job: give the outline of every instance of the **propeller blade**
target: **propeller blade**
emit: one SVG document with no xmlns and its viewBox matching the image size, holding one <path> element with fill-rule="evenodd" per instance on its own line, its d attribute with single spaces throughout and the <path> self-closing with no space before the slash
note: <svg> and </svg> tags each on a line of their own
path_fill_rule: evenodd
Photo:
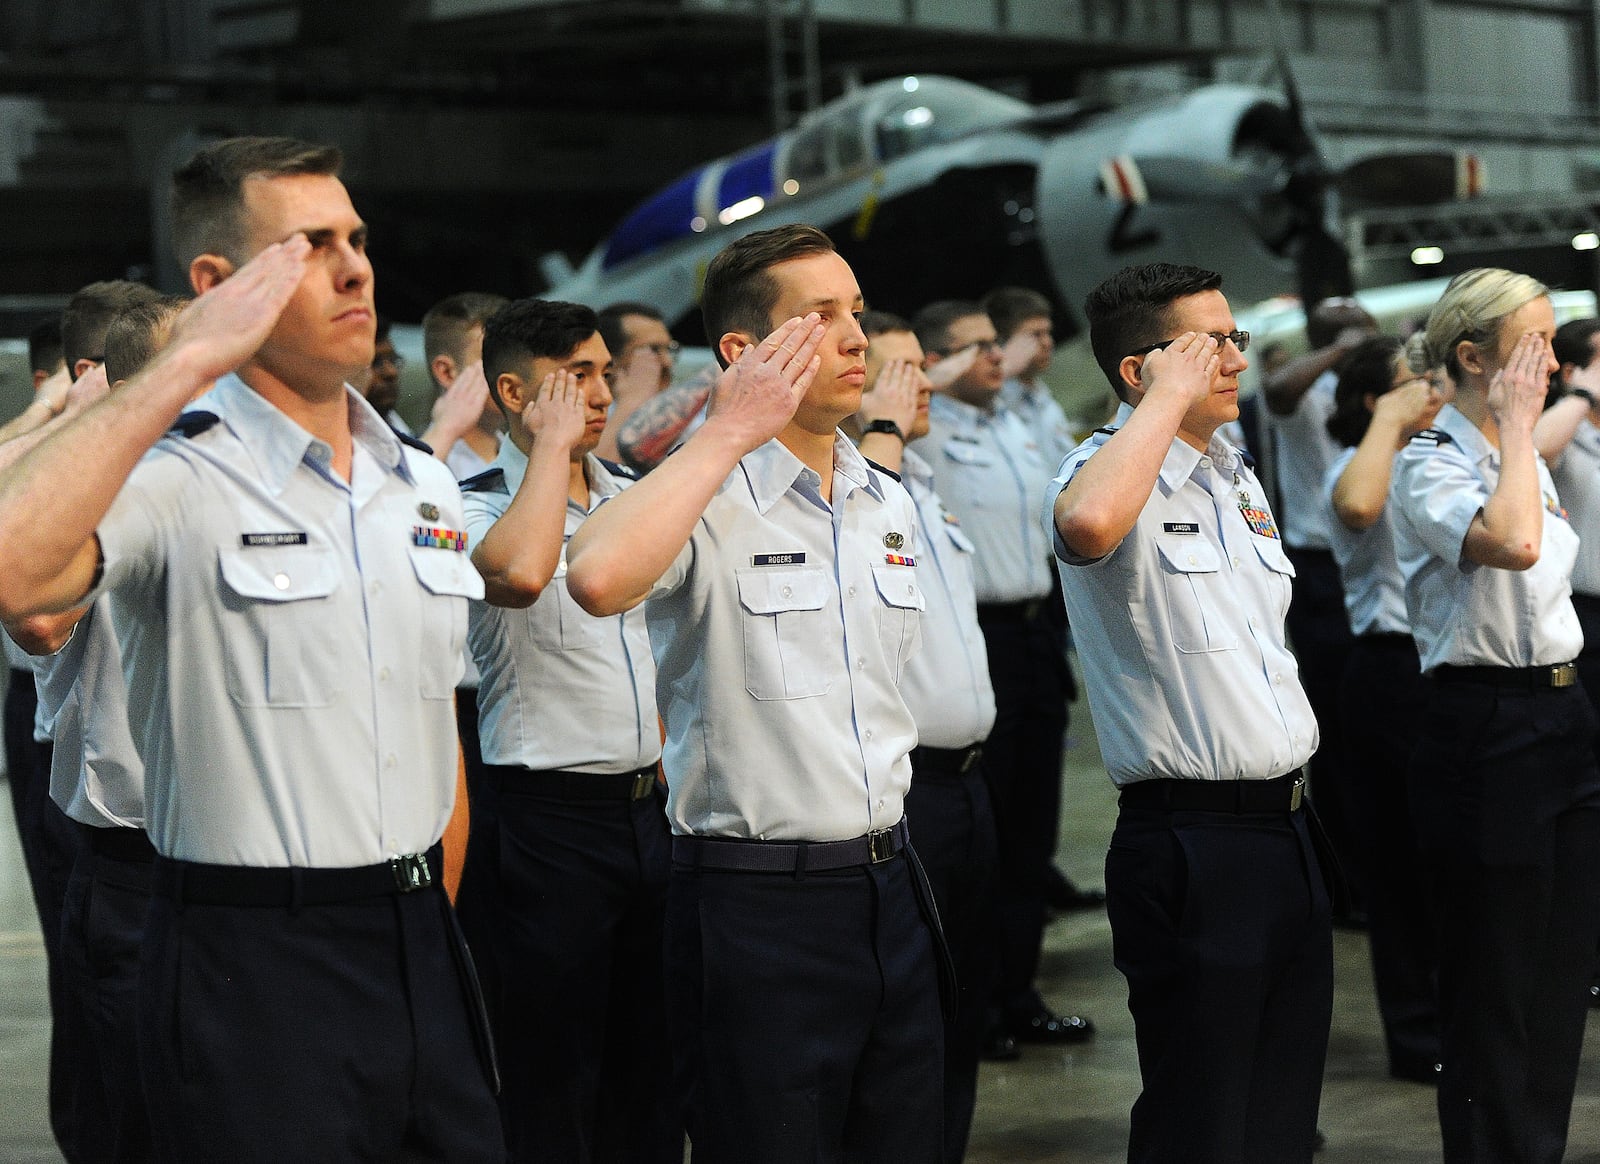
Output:
<svg viewBox="0 0 1600 1164">
<path fill-rule="evenodd" d="M 1400 206 L 1429 205 L 1475 198 L 1483 192 L 1485 173 L 1482 161 L 1477 155 L 1465 152 L 1421 151 L 1376 155 L 1363 158 L 1344 167 L 1333 179 L 1341 195 L 1353 201 L 1375 206 Z"/>
</svg>

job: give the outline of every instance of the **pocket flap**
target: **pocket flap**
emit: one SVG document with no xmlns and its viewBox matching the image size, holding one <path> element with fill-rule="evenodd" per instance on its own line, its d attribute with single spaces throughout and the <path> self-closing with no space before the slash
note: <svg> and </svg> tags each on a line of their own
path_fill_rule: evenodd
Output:
<svg viewBox="0 0 1600 1164">
<path fill-rule="evenodd" d="M 740 602 L 752 614 L 774 614 L 786 611 L 821 609 L 827 600 L 829 588 L 825 573 L 819 569 L 783 569 L 760 567 L 738 570 L 736 576 Z"/>
<path fill-rule="evenodd" d="M 945 528 L 949 539 L 959 551 L 970 554 L 976 553 L 976 546 L 961 529 L 956 526 L 947 524 Z"/>
<path fill-rule="evenodd" d="M 1263 563 L 1268 569 L 1291 578 L 1295 576 L 1296 572 L 1279 539 L 1269 538 L 1255 535 L 1251 538 L 1255 544 L 1258 555 Z"/>
<path fill-rule="evenodd" d="M 413 547 L 409 549 L 410 560 L 419 581 L 429 592 L 439 595 L 452 595 L 481 600 L 485 593 L 482 579 L 466 553 L 432 547 Z"/>
<path fill-rule="evenodd" d="M 995 457 L 990 450 L 975 442 L 951 439 L 946 441 L 943 447 L 944 454 L 958 463 L 979 466 L 986 466 L 995 463 Z"/>
<path fill-rule="evenodd" d="M 1159 538 L 1157 542 L 1161 558 L 1170 571 L 1187 574 L 1215 572 L 1220 569 L 1220 553 L 1213 544 L 1200 536 Z"/>
<path fill-rule="evenodd" d="M 886 604 L 900 608 L 921 611 L 925 609 L 925 600 L 913 569 L 905 567 L 875 566 L 873 570 L 877 590 Z"/>
<path fill-rule="evenodd" d="M 253 548 L 219 547 L 220 572 L 227 587 L 240 596 L 261 601 L 287 602 L 328 596 L 337 588 L 341 570 L 334 551 L 326 546 L 309 545 Z"/>
</svg>

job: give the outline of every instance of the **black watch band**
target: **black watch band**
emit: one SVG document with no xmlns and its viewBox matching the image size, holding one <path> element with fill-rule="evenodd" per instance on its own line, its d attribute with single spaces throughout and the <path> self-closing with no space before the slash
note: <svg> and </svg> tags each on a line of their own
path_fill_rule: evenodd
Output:
<svg viewBox="0 0 1600 1164">
<path fill-rule="evenodd" d="M 864 436 L 875 433 L 885 433 L 890 434 L 898 438 L 902 444 L 906 443 L 906 437 L 904 433 L 896 422 L 887 418 L 879 418 L 869 422 L 864 426 L 862 431 Z"/>
<path fill-rule="evenodd" d="M 1596 404 L 1596 397 L 1594 393 L 1584 388 L 1578 387 L 1569 387 L 1567 390 L 1567 395 L 1577 397 L 1585 401 L 1592 409 Z"/>
</svg>

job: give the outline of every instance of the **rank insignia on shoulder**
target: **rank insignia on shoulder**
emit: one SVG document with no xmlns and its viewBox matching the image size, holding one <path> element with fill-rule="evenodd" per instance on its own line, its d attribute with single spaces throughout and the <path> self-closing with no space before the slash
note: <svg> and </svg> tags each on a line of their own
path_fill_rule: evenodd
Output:
<svg viewBox="0 0 1600 1164">
<path fill-rule="evenodd" d="M 440 513 L 438 506 L 430 502 L 421 502 L 418 507 L 419 514 L 424 520 L 431 521 L 435 521 L 439 519 Z"/>
<path fill-rule="evenodd" d="M 915 567 L 916 563 L 914 558 L 907 556 L 890 553 L 885 555 L 885 564 L 901 566 Z"/>
<path fill-rule="evenodd" d="M 898 532 L 891 531 L 884 536 L 883 542 L 886 548 L 892 550 L 897 550 L 903 548 L 905 541 L 904 535 Z"/>
<path fill-rule="evenodd" d="M 1436 446 L 1440 446 L 1453 443 L 1453 438 L 1447 433 L 1439 429 L 1425 429 L 1414 433 L 1410 439 L 1414 441 L 1422 441 Z"/>
<path fill-rule="evenodd" d="M 464 552 L 467 547 L 467 535 L 463 532 L 449 529 L 414 526 L 411 531 L 412 544 L 419 547 L 448 549 L 457 552 Z"/>
</svg>

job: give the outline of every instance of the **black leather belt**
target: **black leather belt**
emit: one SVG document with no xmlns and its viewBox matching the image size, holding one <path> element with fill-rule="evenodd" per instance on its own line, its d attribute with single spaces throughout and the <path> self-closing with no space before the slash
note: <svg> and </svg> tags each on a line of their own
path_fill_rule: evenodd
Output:
<svg viewBox="0 0 1600 1164">
<path fill-rule="evenodd" d="M 152 893 L 181 903 L 236 906 L 281 907 L 335 904 L 399 895 L 442 885 L 442 846 L 436 843 L 424 854 L 407 854 L 373 865 L 345 868 L 309 867 L 244 867 L 203 864 L 158 857 L 155 864 Z"/>
<path fill-rule="evenodd" d="M 914 776 L 943 775 L 964 775 L 975 767 L 981 758 L 983 750 L 982 745 L 975 744 L 964 748 L 947 749 L 921 746 L 915 747 L 909 755 Z"/>
<path fill-rule="evenodd" d="M 1416 647 L 1414 638 L 1409 634 L 1397 632 L 1370 632 L 1355 637 L 1358 643 L 1368 646 L 1392 648 L 1398 649 L 1402 647 L 1415 651 Z"/>
<path fill-rule="evenodd" d="M 127 827 L 97 827 L 76 821 L 81 836 L 85 838 L 87 846 L 93 854 L 119 861 L 149 863 L 155 859 L 156 852 L 147 835 L 141 828 Z"/>
<path fill-rule="evenodd" d="M 1124 808 L 1161 810 L 1177 812 L 1190 811 L 1240 813 L 1294 812 L 1301 807 L 1304 797 L 1304 770 L 1297 770 L 1273 779 L 1219 781 L 1191 779 L 1147 779 L 1126 785 L 1120 790 L 1119 805 Z"/>
<path fill-rule="evenodd" d="M 1443 683 L 1472 683 L 1525 691 L 1539 691 L 1572 687 L 1578 683 L 1578 672 L 1575 662 L 1529 667 L 1461 666 L 1441 664 L 1428 673 L 1431 678 Z"/>
<path fill-rule="evenodd" d="M 673 862 L 680 866 L 731 871 L 793 873 L 817 872 L 877 864 L 897 857 L 909 842 L 909 832 L 906 822 L 904 818 L 891 827 L 846 840 L 827 842 L 765 841 L 678 835 L 673 837 Z"/>
<path fill-rule="evenodd" d="M 520 766 L 486 765 L 487 772 L 497 780 L 499 791 L 515 795 L 519 793 L 568 801 L 620 800 L 635 801 L 651 797 L 657 785 L 657 770 L 654 765 L 629 772 L 617 774 L 575 772 L 563 770 L 535 770 Z"/>
</svg>

